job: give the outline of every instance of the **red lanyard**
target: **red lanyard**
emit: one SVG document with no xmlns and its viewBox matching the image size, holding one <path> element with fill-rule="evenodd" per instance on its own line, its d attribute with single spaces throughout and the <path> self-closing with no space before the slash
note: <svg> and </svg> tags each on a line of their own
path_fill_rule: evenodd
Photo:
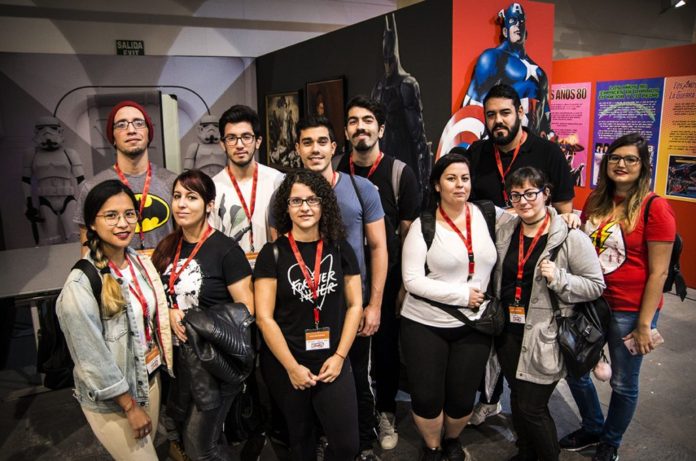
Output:
<svg viewBox="0 0 696 461">
<path fill-rule="evenodd" d="M 177 309 L 179 308 L 176 302 L 176 296 L 174 288 L 175 283 L 186 267 L 194 258 L 204 242 L 209 237 L 213 230 L 212 226 L 207 226 L 206 230 L 192 251 L 179 270 L 176 269 L 179 261 L 183 242 L 183 237 L 179 239 L 174 259 L 172 262 L 172 267 L 169 278 L 168 287 L 169 292 L 172 299 L 172 308 Z"/>
<path fill-rule="evenodd" d="M 384 153 L 380 152 L 380 153 L 379 157 L 378 157 L 370 168 L 368 172 L 366 178 L 367 176 L 368 180 L 378 167 L 384 156 Z M 350 172 L 352 176 L 355 176 L 354 165 L 352 157 L 353 156 L 349 157 L 349 162 Z"/>
<path fill-rule="evenodd" d="M 468 253 L 469 263 L 469 272 L 467 280 L 471 280 L 474 274 L 475 264 L 472 244 L 471 223 L 471 214 L 469 210 L 468 203 L 465 207 L 466 223 L 466 230 L 467 236 L 465 237 L 454 223 L 449 217 L 440 205 L 439 210 L 445 221 L 456 233 L 464 243 Z"/>
<path fill-rule="evenodd" d="M 151 342 L 151 337 L 149 325 L 150 321 L 149 316 L 149 308 L 147 300 L 139 284 L 133 265 L 127 255 L 126 258 L 132 279 L 132 283 L 129 285 L 129 289 L 133 296 L 137 298 L 141 306 L 144 320 L 144 327 L 146 340 L 148 344 Z M 119 278 L 123 278 L 122 274 L 118 267 L 109 260 L 109 265 L 111 269 Z M 145 274 L 152 289 L 153 296 L 155 296 L 155 307 L 157 304 L 156 295 L 152 281 L 150 279 L 149 274 L 145 273 Z M 137 261 L 142 265 L 139 256 Z"/>
<path fill-rule="evenodd" d="M 250 251 L 254 253 L 254 245 L 253 230 L 252 217 L 254 213 L 255 207 L 256 193 L 258 177 L 258 166 L 254 166 L 250 204 L 250 206 L 247 205 L 237 181 L 228 165 L 227 172 L 229 177 L 235 189 L 237 195 L 241 203 L 244 212 L 249 222 L 250 229 L 249 233 L 250 245 Z"/>
<path fill-rule="evenodd" d="M 512 159 L 510 163 L 507 168 L 503 172 L 502 160 L 498 148 L 494 144 L 494 150 L 496 161 L 497 167 L 501 178 L 504 200 L 507 205 L 508 199 L 508 195 L 505 189 L 505 176 L 509 173 L 512 166 L 517 156 L 522 145 L 525 141 L 527 136 L 524 130 L 519 143 L 515 149 L 513 155 Z"/>
<path fill-rule="evenodd" d="M 139 234 L 141 242 L 141 249 L 145 249 L 144 242 L 144 233 L 142 224 L 143 218 L 143 211 L 147 201 L 152 175 L 151 164 L 149 161 L 145 181 L 141 195 L 139 206 L 138 225 L 139 223 Z M 117 163 L 115 163 L 114 168 L 119 178 L 123 184 L 132 189 L 126 177 L 119 167 Z"/>
<path fill-rule="evenodd" d="M 319 326 L 320 312 L 317 305 L 319 282 L 320 284 L 322 254 L 323 248 L 323 240 L 318 241 L 316 250 L 313 280 L 299 250 L 295 240 L 290 231 L 287 235 L 292 250 L 305 279 L 306 282 L 311 291 L 314 304 L 314 319 L 316 329 Z"/>
<path fill-rule="evenodd" d="M 550 215 L 547 213 L 545 218 L 542 224 L 537 231 L 526 253 L 524 251 L 524 234 L 522 226 L 520 224 L 519 235 L 518 263 L 518 267 L 515 291 L 515 302 L 519 303 L 522 297 L 522 293 L 521 282 L 523 278 L 524 267 L 547 226 L 550 220 Z"/>
</svg>

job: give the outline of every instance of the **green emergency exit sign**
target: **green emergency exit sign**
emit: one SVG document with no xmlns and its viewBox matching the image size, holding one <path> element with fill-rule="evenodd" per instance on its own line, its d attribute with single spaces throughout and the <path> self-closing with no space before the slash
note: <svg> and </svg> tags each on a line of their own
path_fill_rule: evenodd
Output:
<svg viewBox="0 0 696 461">
<path fill-rule="evenodd" d="M 117 55 L 140 56 L 145 56 L 144 40 L 116 40 L 116 47 Z"/>
</svg>

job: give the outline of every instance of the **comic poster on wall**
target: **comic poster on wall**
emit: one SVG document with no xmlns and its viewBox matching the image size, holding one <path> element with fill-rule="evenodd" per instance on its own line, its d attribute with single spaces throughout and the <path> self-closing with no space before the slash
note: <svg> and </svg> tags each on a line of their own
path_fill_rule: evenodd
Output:
<svg viewBox="0 0 696 461">
<path fill-rule="evenodd" d="M 656 170 L 655 189 L 657 193 L 664 194 L 669 197 L 686 201 L 696 201 L 696 75 L 671 77 L 665 79 L 664 100 L 662 114 L 662 125 L 658 153 L 658 161 Z"/>
<path fill-rule="evenodd" d="M 583 83 L 559 84 L 552 85 L 550 95 L 550 105 L 553 116 L 551 127 L 550 139 L 558 143 L 569 164 L 575 186 L 585 186 L 586 178 L 587 153 L 589 149 L 589 133 L 591 82 Z"/>
<path fill-rule="evenodd" d="M 619 137 L 627 133 L 638 132 L 642 134 L 647 141 L 651 156 L 651 164 L 655 165 L 656 155 L 659 139 L 664 79 L 660 78 L 597 82 L 596 87 L 596 96 L 593 141 L 592 187 L 596 187 L 600 162 L 612 142 Z M 653 168 L 653 186 L 656 172 Z"/>
</svg>

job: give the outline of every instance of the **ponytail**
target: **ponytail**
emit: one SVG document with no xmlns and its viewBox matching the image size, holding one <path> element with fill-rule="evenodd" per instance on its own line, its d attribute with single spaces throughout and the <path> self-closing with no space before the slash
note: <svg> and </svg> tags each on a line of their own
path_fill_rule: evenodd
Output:
<svg viewBox="0 0 696 461">
<path fill-rule="evenodd" d="M 107 318 L 116 316 L 125 308 L 126 302 L 123 296 L 120 285 L 110 272 L 108 264 L 108 259 L 104 254 L 100 245 L 100 240 L 96 232 L 91 229 L 87 229 L 87 245 L 90 251 L 90 256 L 94 262 L 95 266 L 103 276 L 102 278 L 101 303 L 100 301 L 102 315 Z"/>
</svg>

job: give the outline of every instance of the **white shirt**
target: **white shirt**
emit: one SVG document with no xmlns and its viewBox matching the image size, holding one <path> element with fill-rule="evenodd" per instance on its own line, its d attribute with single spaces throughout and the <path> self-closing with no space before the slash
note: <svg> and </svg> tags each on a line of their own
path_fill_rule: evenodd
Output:
<svg viewBox="0 0 696 461">
<path fill-rule="evenodd" d="M 209 218 L 210 225 L 224 234 L 232 238 L 239 232 L 250 225 L 235 189 L 228 174 L 228 169 L 226 168 L 213 177 L 216 188 L 215 207 Z M 268 217 L 270 202 L 274 192 L 283 180 L 284 176 L 280 171 L 257 163 L 258 175 L 254 212 L 252 216 L 252 226 L 254 242 L 254 251 L 258 252 L 269 239 L 270 231 L 268 223 Z M 249 178 L 237 182 L 250 212 L 253 179 Z M 246 231 L 238 242 L 245 253 L 250 252 L 250 232 Z"/>
<path fill-rule="evenodd" d="M 475 265 L 474 273 L 471 280 L 467 281 L 469 273 L 469 263 L 468 252 L 461 238 L 445 223 L 436 220 L 434 240 L 428 251 L 422 234 L 420 218 L 416 219 L 410 228 L 404 243 L 402 255 L 402 277 L 407 292 L 401 315 L 409 319 L 426 325 L 443 328 L 455 328 L 464 324 L 444 311 L 424 301 L 414 298 L 412 294 L 442 303 L 462 307 L 461 312 L 472 320 L 480 317 L 485 309 L 485 303 L 476 313 L 468 308 L 464 308 L 469 302 L 469 288 L 474 287 L 486 291 L 497 257 L 496 248 L 490 236 L 485 219 L 478 207 L 468 204 L 473 212 L 471 225 L 473 238 L 472 243 Z M 424 264 L 426 259 L 430 272 L 426 277 Z M 460 229 L 465 236 L 467 229 Z"/>
</svg>

